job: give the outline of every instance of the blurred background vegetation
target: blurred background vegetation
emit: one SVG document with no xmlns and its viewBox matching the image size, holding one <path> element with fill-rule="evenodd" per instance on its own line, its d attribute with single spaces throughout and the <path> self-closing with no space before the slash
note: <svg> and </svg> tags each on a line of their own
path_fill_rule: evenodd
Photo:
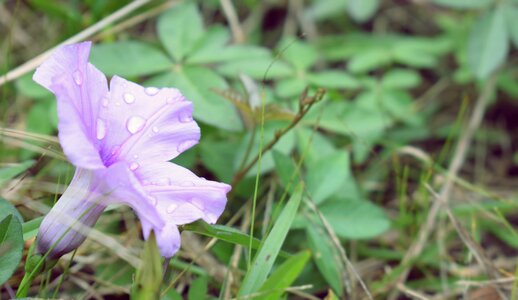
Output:
<svg viewBox="0 0 518 300">
<path fill-rule="evenodd" d="M 261 286 L 256 298 L 336 299 L 517 299 L 517 249 L 518 101 L 518 0 L 374 0 L 112 1 L 90 0 L 82 1 L 0 0 L 0 74 L 5 74 L 28 61 L 30 70 L 38 65 L 30 59 L 86 29 L 101 24 L 100 29 L 82 39 L 95 41 L 90 61 L 109 76 L 118 75 L 148 86 L 175 86 L 195 105 L 194 115 L 202 129 L 201 143 L 173 161 L 188 167 L 201 176 L 235 185 L 220 224 L 249 234 L 264 240 L 281 216 L 285 196 L 293 193 L 297 182 L 304 182 L 303 200 L 288 233 L 269 279 Z M 73 173 L 73 167 L 65 160 L 56 139 L 56 103 L 52 95 L 31 81 L 32 72 L 0 79 L 1 142 L 0 147 L 0 196 L 19 210 L 26 250 L 33 242 L 37 220 L 62 193 Z M 42 297 L 83 298 L 127 298 L 132 281 L 133 265 L 102 241 L 115 240 L 137 256 L 143 247 L 139 225 L 130 209 L 115 206 L 101 218 L 96 228 L 101 234 L 100 240 L 90 239 L 72 256 L 66 256 L 55 268 L 36 279 L 32 292 Z M 163 283 L 163 299 L 233 298 L 251 273 L 247 246 L 226 240 L 200 223 L 185 227 L 182 249 L 171 263 L 173 270 Z M 18 257 L 0 275 L 2 298 L 11 296 L 24 273 Z M 108 24 L 100 23 L 130 4 L 135 7 Z M 260 174 L 256 206 L 252 217 L 256 174 Z M 255 163 L 260 149 L 273 141 L 274 145 Z M 206 239 L 187 231 L 204 232 Z M 60 283 L 64 269 L 68 277 Z"/>
</svg>

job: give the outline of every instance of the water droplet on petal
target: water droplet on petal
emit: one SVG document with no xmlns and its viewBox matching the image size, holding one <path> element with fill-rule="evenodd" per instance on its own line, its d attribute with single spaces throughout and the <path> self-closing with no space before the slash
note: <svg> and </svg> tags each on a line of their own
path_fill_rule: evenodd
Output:
<svg viewBox="0 0 518 300">
<path fill-rule="evenodd" d="M 98 140 L 102 140 L 106 135 L 106 126 L 105 122 L 101 119 L 97 119 L 97 124 L 96 137 Z"/>
<path fill-rule="evenodd" d="M 134 154 L 133 157 L 134 159 L 138 159 L 139 156 L 136 154 Z"/>
<path fill-rule="evenodd" d="M 82 75 L 80 71 L 78 70 L 76 70 L 72 75 L 75 83 L 78 85 L 81 85 L 83 81 Z"/>
<path fill-rule="evenodd" d="M 179 205 L 172 203 L 174 204 L 171 204 L 167 207 L 166 212 L 170 214 L 174 212 L 178 206 Z"/>
<path fill-rule="evenodd" d="M 159 89 L 155 87 L 148 87 L 146 88 L 145 89 L 145 93 L 150 96 L 152 96 L 156 95 L 159 91 Z"/>
<path fill-rule="evenodd" d="M 102 103 L 103 107 L 107 107 L 109 104 L 109 100 L 106 96 L 104 99 L 103 97 L 103 101 Z"/>
<path fill-rule="evenodd" d="M 128 130 L 131 134 L 134 134 L 142 130 L 147 120 L 139 116 L 133 116 L 128 119 L 126 126 Z"/>
<path fill-rule="evenodd" d="M 134 95 L 129 93 L 125 93 L 123 96 L 124 101 L 129 104 L 131 104 L 135 102 L 135 100 L 136 100 Z"/>
<path fill-rule="evenodd" d="M 177 150 L 180 154 L 181 153 L 185 151 L 197 143 L 197 141 L 195 140 L 187 140 L 181 143 L 177 146 Z"/>
<path fill-rule="evenodd" d="M 180 113 L 179 120 L 182 123 L 187 123 L 192 121 L 192 117 L 191 113 L 187 112 L 185 112 L 181 114 Z"/>
<path fill-rule="evenodd" d="M 155 197 L 151 197 L 149 198 L 150 200 L 152 205 L 155 206 L 156 206 L 158 202 L 156 198 Z"/>
<path fill-rule="evenodd" d="M 138 168 L 139 168 L 140 165 L 136 162 L 132 162 L 130 165 L 130 170 L 134 171 L 135 170 Z"/>
<path fill-rule="evenodd" d="M 159 131 L 158 127 L 154 126 L 152 129 L 152 130 L 154 133 L 158 133 Z"/>
</svg>

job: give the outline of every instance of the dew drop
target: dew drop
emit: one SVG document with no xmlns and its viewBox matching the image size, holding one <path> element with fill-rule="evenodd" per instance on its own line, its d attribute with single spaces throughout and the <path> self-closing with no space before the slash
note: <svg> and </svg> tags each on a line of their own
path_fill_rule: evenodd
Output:
<svg viewBox="0 0 518 300">
<path fill-rule="evenodd" d="M 145 119 L 139 116 L 133 116 L 129 118 L 126 125 L 128 131 L 132 134 L 134 134 L 138 132 L 143 129 L 144 125 L 145 125 L 146 121 Z"/>
<path fill-rule="evenodd" d="M 133 157 L 134 159 L 138 159 L 139 156 L 136 154 L 134 154 Z"/>
<path fill-rule="evenodd" d="M 104 99 L 103 97 L 103 101 L 102 103 L 103 107 L 108 107 L 109 103 L 109 99 L 105 97 Z"/>
<path fill-rule="evenodd" d="M 101 119 L 97 119 L 97 124 L 96 137 L 98 140 L 102 140 L 106 135 L 106 126 L 105 122 Z"/>
<path fill-rule="evenodd" d="M 158 133 L 159 131 L 158 127 L 154 126 L 152 129 L 152 130 L 154 133 Z"/>
<path fill-rule="evenodd" d="M 195 140 L 187 140 L 185 141 L 184 141 L 177 146 L 177 151 L 181 153 L 185 151 L 197 143 L 197 141 Z"/>
<path fill-rule="evenodd" d="M 172 203 L 174 204 L 171 204 L 167 207 L 166 212 L 170 214 L 174 212 L 178 206 L 179 205 Z"/>
<path fill-rule="evenodd" d="M 180 122 L 183 123 L 187 123 L 192 121 L 192 117 L 190 113 L 186 112 L 182 114 L 180 114 L 179 119 Z"/>
<path fill-rule="evenodd" d="M 138 168 L 139 168 L 140 165 L 136 162 L 132 162 L 130 165 L 130 170 L 134 171 L 135 170 Z"/>
<path fill-rule="evenodd" d="M 145 93 L 150 96 L 152 96 L 156 95 L 159 91 L 159 89 L 155 87 L 148 87 L 146 88 L 145 89 Z"/>
<path fill-rule="evenodd" d="M 125 93 L 123 96 L 124 101 L 129 104 L 131 104 L 135 102 L 135 97 L 134 95 L 129 93 Z"/>
<path fill-rule="evenodd" d="M 155 197 L 151 197 L 149 198 L 150 200 L 152 205 L 155 206 L 156 206 L 158 202 L 156 198 Z"/>
<path fill-rule="evenodd" d="M 75 83 L 78 85 L 81 85 L 83 81 L 82 75 L 80 71 L 78 70 L 76 70 L 72 75 Z"/>
</svg>

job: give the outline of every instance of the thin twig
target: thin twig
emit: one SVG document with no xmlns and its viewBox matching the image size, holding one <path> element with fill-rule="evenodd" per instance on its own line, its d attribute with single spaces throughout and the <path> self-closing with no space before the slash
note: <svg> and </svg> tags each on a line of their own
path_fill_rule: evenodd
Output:
<svg viewBox="0 0 518 300">
<path fill-rule="evenodd" d="M 220 0 L 220 3 L 226 18 L 230 26 L 231 31 L 233 36 L 234 43 L 241 44 L 245 42 L 246 37 L 242 28 L 241 27 L 238 16 L 234 7 L 231 0 Z"/>
<path fill-rule="evenodd" d="M 232 186 L 235 187 L 258 161 L 260 156 L 260 154 L 263 155 L 274 147 L 277 143 L 282 137 L 299 123 L 315 103 L 316 103 L 322 99 L 325 93 L 325 89 L 319 89 L 314 96 L 307 98 L 303 97 L 300 102 L 299 110 L 288 126 L 276 132 L 273 139 L 265 146 L 262 149 L 261 153 L 256 156 L 255 155 L 254 159 L 238 172 L 237 172 L 232 181 Z"/>
</svg>

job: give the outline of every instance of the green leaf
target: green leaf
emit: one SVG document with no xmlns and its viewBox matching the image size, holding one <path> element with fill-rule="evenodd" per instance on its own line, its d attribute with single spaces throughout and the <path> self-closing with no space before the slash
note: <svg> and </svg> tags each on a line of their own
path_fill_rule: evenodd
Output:
<svg viewBox="0 0 518 300">
<path fill-rule="evenodd" d="M 317 61 L 318 57 L 318 53 L 313 46 L 313 45 L 299 40 L 294 37 L 285 37 L 279 44 L 277 48 L 283 58 L 299 71 L 307 70 L 310 67 Z"/>
<path fill-rule="evenodd" d="M 452 8 L 461 9 L 467 9 L 482 8 L 489 5 L 494 1 L 491 0 L 432 0 L 432 3 L 433 2 L 440 5 Z"/>
<path fill-rule="evenodd" d="M 336 192 L 340 190 L 351 176 L 350 169 L 349 153 L 344 150 L 341 150 L 329 155 L 321 157 L 318 161 L 312 162 L 308 167 L 306 179 L 307 177 L 307 188 L 312 198 L 315 203 L 321 203 Z"/>
<path fill-rule="evenodd" d="M 229 77 L 238 78 L 241 73 L 248 75 L 254 79 L 261 80 L 264 78 L 268 80 L 283 78 L 294 74 L 294 70 L 286 63 L 275 59 L 271 57 L 265 57 L 251 60 L 234 60 L 224 63 L 217 67 L 218 72 Z"/>
<path fill-rule="evenodd" d="M 413 67 L 420 68 L 430 68 L 435 66 L 437 62 L 436 54 L 432 52 L 428 43 L 421 43 L 413 41 L 403 42 L 398 43 L 393 47 L 392 52 L 393 58 L 396 62 Z"/>
<path fill-rule="evenodd" d="M 305 14 L 308 18 L 317 20 L 321 20 L 329 18 L 335 16 L 341 16 L 346 9 L 347 1 L 339 0 L 320 0 L 318 1 L 312 1 L 310 6 L 306 9 Z"/>
<path fill-rule="evenodd" d="M 185 97 L 194 103 L 194 117 L 198 120 L 222 129 L 237 131 L 242 129 L 242 122 L 235 107 L 227 100 L 215 93 L 211 89 L 216 88 L 224 90 L 228 88 L 226 81 L 216 73 L 210 69 L 202 67 L 192 66 L 186 66 L 173 72 L 164 73 L 151 79 L 148 83 L 155 86 L 173 86 L 181 90 Z"/>
<path fill-rule="evenodd" d="M 226 140 L 222 141 L 213 141 L 209 139 L 205 139 L 202 143 L 199 144 L 200 148 L 200 156 L 204 166 L 216 175 L 218 179 L 224 182 L 231 182 L 234 175 L 234 171 L 233 168 L 229 168 L 228 162 L 232 161 L 236 155 L 238 144 L 234 141 L 230 141 Z"/>
<path fill-rule="evenodd" d="M 278 175 L 283 187 L 287 188 L 291 178 L 294 174 L 296 167 L 292 159 L 287 155 L 279 151 L 273 150 L 272 155 L 275 163 L 276 173 Z M 298 177 L 294 177 L 294 181 Z"/>
<path fill-rule="evenodd" d="M 256 129 L 255 135 L 250 131 L 245 134 L 242 139 L 234 159 L 234 170 L 238 169 L 248 152 L 247 160 L 246 163 L 250 163 L 258 155 L 260 143 L 260 129 Z M 289 131 L 276 143 L 273 149 L 288 155 L 295 146 L 294 131 Z M 283 121 L 270 121 L 264 125 L 264 138 L 265 144 L 273 140 L 277 131 L 288 126 L 288 123 Z M 271 150 L 262 156 L 261 165 L 261 173 L 267 173 L 275 167 Z M 257 163 L 246 175 L 247 177 L 254 176 L 257 172 Z M 253 139 L 251 148 L 249 151 L 250 139 Z"/>
<path fill-rule="evenodd" d="M 355 54 L 351 59 L 348 64 L 348 68 L 351 72 L 356 73 L 364 73 L 390 64 L 392 60 L 391 54 L 386 49 L 378 48 L 370 48 L 362 52 Z"/>
<path fill-rule="evenodd" d="M 217 61 L 218 54 L 223 50 L 230 39 L 230 34 L 228 29 L 223 26 L 219 25 L 215 25 L 210 27 L 204 34 L 200 39 L 198 39 L 192 50 L 186 60 L 186 62 L 191 63 L 209 63 L 216 59 Z"/>
<path fill-rule="evenodd" d="M 303 184 L 300 183 L 282 211 L 274 225 L 271 231 L 266 238 L 263 244 L 257 253 L 251 266 L 242 282 L 238 295 L 242 296 L 257 292 L 264 284 L 270 272 L 295 217 L 303 195 Z"/>
<path fill-rule="evenodd" d="M 374 15 L 377 10 L 379 6 L 379 0 L 347 0 L 347 10 L 350 16 L 356 21 L 361 23 L 366 21 L 370 19 Z"/>
<path fill-rule="evenodd" d="M 359 81 L 351 75 L 345 72 L 334 70 L 328 70 L 326 71 L 322 71 L 318 73 L 311 73 L 307 75 L 308 81 L 312 84 L 318 87 L 333 89 L 356 89 L 360 87 Z"/>
<path fill-rule="evenodd" d="M 276 83 L 275 90 L 277 95 L 282 98 L 290 98 L 295 97 L 301 94 L 307 86 L 307 83 L 299 78 L 295 78 L 289 77 L 289 78 L 278 80 Z"/>
<path fill-rule="evenodd" d="M 319 206 L 320 211 L 325 217 L 337 235 L 344 238 L 353 239 L 365 239 L 374 237 L 389 229 L 390 223 L 382 209 L 368 201 L 364 200 L 338 199 L 332 199 Z M 347 195 L 342 195 L 346 197 Z"/>
<path fill-rule="evenodd" d="M 265 282 L 263 286 L 261 287 L 260 292 L 268 292 L 268 295 L 253 298 L 257 299 L 266 300 L 271 300 L 282 299 L 282 295 L 284 294 L 283 290 L 291 286 L 297 277 L 298 277 L 305 266 L 311 255 L 309 251 L 302 251 L 286 260 L 283 264 L 278 267 Z"/>
<path fill-rule="evenodd" d="M 41 98 L 53 98 L 52 93 L 35 82 L 32 78 L 34 72 L 30 72 L 30 73 L 23 76 L 16 80 L 15 85 L 18 92 L 23 95 L 32 98 L 36 99 Z"/>
<path fill-rule="evenodd" d="M 17 176 L 28 169 L 29 168 L 34 164 L 34 160 L 30 160 L 24 162 L 0 168 L 0 186 L 1 186 L 6 182 Z"/>
<path fill-rule="evenodd" d="M 38 217 L 36 218 L 23 223 L 22 225 L 23 233 L 23 237 L 24 241 L 26 241 L 34 237 L 36 237 L 37 233 L 38 233 L 39 227 L 43 219 L 43 217 Z"/>
<path fill-rule="evenodd" d="M 201 300 L 206 298 L 207 297 L 208 287 L 208 281 L 207 277 L 203 276 L 201 276 L 190 283 L 188 294 L 188 300 Z"/>
<path fill-rule="evenodd" d="M 503 6 L 499 6 L 493 10 L 483 14 L 478 18 L 472 28 L 468 43 L 468 63 L 474 75 L 479 79 L 485 79 L 504 62 L 508 52 L 509 47 L 507 29 L 505 22 L 505 18 Z"/>
<path fill-rule="evenodd" d="M 510 35 L 511 41 L 513 42 L 514 46 L 518 48 L 518 7 L 517 7 L 513 5 L 507 5 L 505 9 L 505 15 L 508 28 L 508 31 Z"/>
<path fill-rule="evenodd" d="M 146 242 L 144 248 L 142 255 L 142 262 L 137 271 L 132 288 L 131 298 L 136 300 L 159 299 L 163 275 L 160 252 L 156 242 L 155 233 L 152 231 Z"/>
<path fill-rule="evenodd" d="M 23 247 L 24 243 L 22 235 L 22 228 L 21 223 L 23 221 L 18 211 L 7 201 L 0 198 L 0 285 L 8 280 L 16 269 L 22 257 Z"/>
<path fill-rule="evenodd" d="M 321 226 L 315 226 L 312 224 L 307 224 L 306 231 L 309 247 L 312 253 L 313 260 L 317 266 L 318 269 L 329 285 L 341 296 L 343 289 L 343 282 L 340 278 L 344 272 L 339 256 L 330 238 Z"/>
<path fill-rule="evenodd" d="M 416 72 L 412 70 L 402 69 L 392 69 L 386 73 L 383 77 L 381 83 L 384 88 L 407 89 L 414 88 L 420 84 L 421 80 L 421 76 Z"/>
<path fill-rule="evenodd" d="M 231 45 L 231 46 L 209 49 L 203 48 L 203 51 L 196 52 L 189 56 L 186 63 L 192 64 L 196 64 L 219 63 L 226 62 L 247 60 L 254 59 L 271 59 L 271 53 L 268 49 L 261 47 L 250 45 Z"/>
<path fill-rule="evenodd" d="M 35 133 L 39 133 L 49 135 L 52 133 L 55 128 L 52 119 L 49 117 L 52 106 L 56 101 L 52 99 L 44 98 L 46 99 L 41 99 L 31 107 L 27 114 L 26 125 L 27 131 Z"/>
<path fill-rule="evenodd" d="M 249 247 L 250 236 L 234 228 L 221 225 L 210 225 L 202 221 L 198 221 L 193 223 L 184 225 L 182 229 L 211 237 L 234 244 Z M 254 238 L 252 242 L 252 248 L 255 249 L 259 248 L 261 241 L 255 238 Z"/>
<path fill-rule="evenodd" d="M 143 42 L 135 41 L 122 41 L 119 42 L 95 45 L 92 49 L 90 57 L 92 63 L 104 73 L 108 75 L 114 75 L 130 77 L 136 76 L 153 74 L 171 68 L 172 62 L 163 52 L 151 45 Z"/>
<path fill-rule="evenodd" d="M 159 17 L 157 26 L 158 36 L 160 40 L 170 55 L 178 62 L 182 61 L 193 49 L 196 45 L 197 41 L 204 35 L 203 21 L 197 6 L 195 2 L 189 1 L 174 6 L 168 11 L 163 14 Z"/>
</svg>

